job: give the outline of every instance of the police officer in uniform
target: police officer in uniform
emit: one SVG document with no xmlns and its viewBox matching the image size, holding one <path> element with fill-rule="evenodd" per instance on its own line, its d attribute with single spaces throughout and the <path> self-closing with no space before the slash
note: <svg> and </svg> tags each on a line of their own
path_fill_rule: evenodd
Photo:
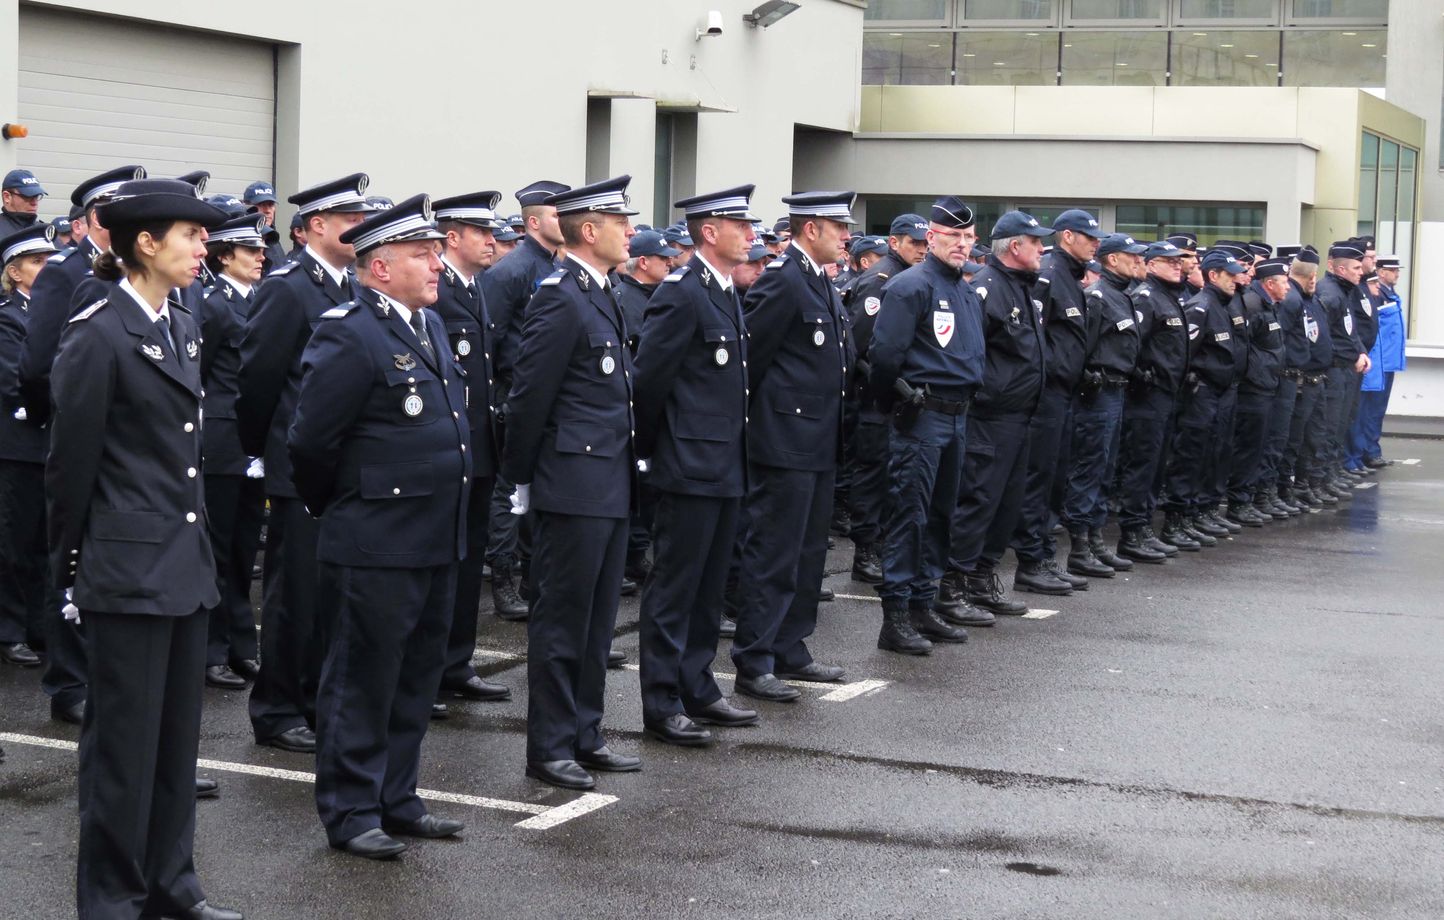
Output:
<svg viewBox="0 0 1444 920">
<path fill-rule="evenodd" d="M 200 312 L 202 354 L 204 476 L 208 513 L 208 528 L 215 556 L 221 602 L 211 611 L 206 668 L 206 683 L 222 689 L 240 689 L 259 672 L 256 626 L 250 596 L 253 570 L 264 516 L 265 494 L 261 463 L 242 449 L 236 418 L 241 342 L 263 268 L 264 234 L 268 227 L 258 214 L 236 216 L 213 231 L 207 245 L 207 260 L 216 279 L 207 289 Z"/>
<path fill-rule="evenodd" d="M 984 307 L 983 326 L 987 344 L 984 379 L 972 405 L 958 508 L 954 517 L 948 574 L 939 595 L 945 602 L 960 594 L 970 603 L 1004 616 L 1027 613 L 1027 605 L 1006 596 L 995 568 L 1012 539 L 1019 515 L 1027 469 L 1027 429 L 1044 387 L 1047 350 L 1041 327 L 1040 306 L 1033 297 L 1044 246 L 1042 240 L 1054 232 L 1023 211 L 1010 211 L 1001 216 L 992 229 L 987 266 L 971 282 Z"/>
<path fill-rule="evenodd" d="M 373 211 L 365 198 L 368 176 L 358 173 L 312 187 L 290 196 L 306 223 L 308 244 L 299 257 L 268 276 L 261 284 L 242 339 L 237 416 L 242 447 L 248 455 L 262 457 L 270 511 L 265 551 L 262 611 L 261 670 L 253 686 L 249 706 L 256 742 L 302 754 L 315 751 L 315 697 L 322 656 L 317 615 L 317 522 L 304 505 L 293 482 L 286 441 L 300 387 L 302 353 L 323 312 L 352 300 L 349 270 L 355 251 L 341 237 Z"/>
<path fill-rule="evenodd" d="M 264 275 L 277 269 L 287 261 L 286 251 L 279 241 L 279 232 L 275 227 L 275 218 L 278 201 L 272 184 L 263 180 L 258 180 L 248 184 L 241 197 L 242 202 L 247 209 L 262 216 L 268 229 L 276 232 L 276 239 L 268 239 L 264 251 Z"/>
<path fill-rule="evenodd" d="M 1297 401 L 1292 411 L 1280 480 L 1281 494 L 1302 504 L 1309 512 L 1315 512 L 1326 504 L 1338 504 L 1334 494 L 1315 490 L 1316 485 L 1322 489 L 1322 459 L 1326 428 L 1326 400 L 1327 376 L 1333 362 L 1333 347 L 1326 310 L 1314 297 L 1321 257 L 1312 247 L 1306 247 L 1299 253 L 1290 269 L 1290 291 L 1285 300 L 1285 316 L 1298 315 L 1297 327 L 1291 321 L 1284 323 L 1290 359 L 1299 368 Z"/>
<path fill-rule="evenodd" d="M 190 185 L 173 180 L 134 180 L 119 187 L 114 201 L 99 208 L 110 250 L 95 261 L 96 278 L 105 283 L 103 296 L 81 309 L 66 326 L 53 367 L 51 446 L 46 469 L 51 575 L 68 600 L 63 615 L 84 622 L 90 644 L 89 693 L 79 749 L 80 821 L 76 903 L 83 918 L 183 916 L 197 920 L 239 920 L 241 914 L 207 904 L 192 862 L 196 770 L 208 616 L 203 611 L 218 601 L 213 560 L 206 529 L 201 464 L 199 326 L 171 292 L 196 278 L 208 226 L 222 222 L 224 214 L 199 199 Z"/>
<path fill-rule="evenodd" d="M 1283 295 L 1274 305 L 1274 313 L 1279 326 L 1280 345 L 1279 384 L 1271 401 L 1265 435 L 1264 457 L 1260 483 L 1254 499 L 1272 508 L 1281 509 L 1291 516 L 1302 513 L 1304 504 L 1293 500 L 1290 489 L 1291 468 L 1286 470 L 1284 460 L 1288 445 L 1291 419 L 1299 398 L 1301 369 L 1307 358 L 1308 342 L 1303 324 L 1302 303 L 1295 291 L 1293 264 L 1302 247 L 1280 245 L 1277 249 L 1278 256 L 1285 264 Z"/>
<path fill-rule="evenodd" d="M 472 471 L 466 514 L 467 538 L 465 558 L 457 570 L 454 609 L 441 684 L 442 696 L 481 701 L 509 700 L 510 688 L 480 677 L 470 663 L 475 652 L 483 566 L 488 533 L 491 498 L 500 445 L 494 422 L 495 395 L 492 362 L 495 328 L 481 290 L 480 275 L 494 259 L 493 233 L 505 224 L 494 212 L 501 193 L 489 190 L 438 200 L 433 205 L 439 229 L 444 235 L 437 298 L 431 308 L 443 321 L 451 354 L 464 372 L 466 413 L 471 433 L 470 452 Z"/>
<path fill-rule="evenodd" d="M 30 425 L 42 426 L 49 420 L 51 408 L 50 374 L 63 328 L 80 304 L 74 303 L 77 288 L 91 276 L 93 263 L 110 245 L 109 234 L 97 212 L 98 206 L 109 199 L 124 181 L 145 177 L 145 170 L 139 166 L 123 166 L 82 181 L 72 193 L 72 204 L 84 209 L 89 232 L 84 241 L 73 250 L 53 256 L 36 279 L 31 291 L 30 313 L 20 357 L 19 394 Z M 45 613 L 46 665 L 41 687 L 51 699 L 52 718 L 80 725 L 86 696 L 87 664 L 83 633 L 51 610 Z"/>
<path fill-rule="evenodd" d="M 318 549 L 328 637 L 317 700 L 316 804 L 330 844 L 360 857 L 389 860 L 407 848 L 392 835 L 431 838 L 455 836 L 462 822 L 431 816 L 416 794 L 421 745 L 440 684 L 455 595 L 457 563 L 466 549 L 467 503 L 472 465 L 466 407 L 466 377 L 452 356 L 445 325 L 426 307 L 435 302 L 441 265 L 430 200 L 422 194 L 373 215 L 340 236 L 357 254 L 354 300 L 325 311 L 302 356 L 302 380 L 287 443 L 296 488 L 307 508 L 320 518 Z"/>
<path fill-rule="evenodd" d="M 961 272 L 975 239 L 974 212 L 959 198 L 950 195 L 934 202 L 925 236 L 927 254 L 920 264 L 905 269 L 885 285 L 871 340 L 870 399 L 891 411 L 888 483 L 880 592 L 884 614 L 877 647 L 902 654 L 928 654 L 934 641 L 961 643 L 968 635 L 956 625 L 991 626 L 994 615 L 961 603 L 933 606 L 946 558 L 964 455 L 967 408 L 983 377 L 984 349 L 982 306 Z"/>
<path fill-rule="evenodd" d="M 52 225 L 38 223 L 0 240 L 0 399 L 0 660 L 23 667 L 39 667 L 41 660 L 28 643 L 43 638 L 47 611 L 52 615 L 59 607 L 47 576 L 44 477 L 47 438 L 44 430 L 30 423 L 18 396 L 19 359 L 30 314 L 30 293 L 34 280 L 56 250 Z"/>
<path fill-rule="evenodd" d="M 30 228 L 39 221 L 38 214 L 39 202 L 48 194 L 32 171 L 24 169 L 15 169 L 8 172 L 0 186 L 0 239 Z"/>
<path fill-rule="evenodd" d="M 533 512 L 534 601 L 528 621 L 528 670 L 527 775 L 560 788 L 589 789 L 596 783 L 589 771 L 628 772 L 640 770 L 640 759 L 610 751 L 601 732 L 605 674 L 623 574 L 629 518 L 634 504 L 636 459 L 633 447 L 632 374 L 625 321 L 607 289 L 606 271 L 624 260 L 631 227 L 625 190 L 631 177 L 624 176 L 544 197 L 541 204 L 554 209 L 567 254 L 561 268 L 545 277 L 527 306 L 515 366 L 501 476 L 516 485 L 511 503 L 516 513 Z"/>
<path fill-rule="evenodd" d="M 1245 526 L 1261 526 L 1264 519 L 1288 519 L 1288 512 L 1256 501 L 1257 490 L 1264 477 L 1269 421 L 1280 380 L 1284 349 L 1281 325 L 1275 309 L 1287 292 L 1287 264 L 1284 260 L 1264 259 L 1254 265 L 1255 280 L 1241 293 L 1246 319 L 1243 335 L 1247 346 L 1245 374 L 1240 384 L 1233 443 L 1233 459 L 1228 486 L 1228 519 Z"/>
<path fill-rule="evenodd" d="M 558 250 L 563 245 L 555 208 L 545 202 L 549 196 L 567 191 L 569 186 L 542 179 L 515 192 L 526 222 L 525 235 L 517 246 L 481 276 L 482 292 L 497 330 L 493 366 L 504 426 L 506 422 L 507 396 L 513 385 L 513 366 L 518 349 L 525 308 L 542 281 L 555 270 Z M 520 518 L 509 513 L 514 484 L 498 477 L 493 493 L 486 560 L 491 569 L 493 606 L 498 616 L 511 620 L 526 619 L 529 607 L 517 590 L 517 569 L 522 560 Z"/>
<path fill-rule="evenodd" d="M 1364 248 L 1355 239 L 1335 242 L 1328 252 L 1329 270 L 1318 282 L 1315 298 L 1325 308 L 1334 354 L 1333 365 L 1328 372 L 1325 394 L 1328 445 L 1324 455 L 1323 489 L 1341 500 L 1351 497 L 1351 487 L 1341 476 L 1345 442 L 1360 375 L 1369 369 L 1370 363 L 1356 326 L 1357 302 L 1367 297 L 1357 287 L 1363 273 Z"/>
<path fill-rule="evenodd" d="M 757 712 L 729 704 L 710 668 L 716 653 L 723 595 L 745 483 L 747 453 L 748 357 L 742 310 L 729 275 L 746 260 L 754 237 L 749 203 L 754 187 L 747 185 L 677 201 L 697 248 L 688 264 L 670 273 L 646 306 L 636 363 L 637 450 L 649 462 L 648 483 L 654 494 L 654 564 L 642 590 L 640 656 L 644 732 L 649 736 L 676 745 L 701 746 L 713 741 L 706 724 L 733 727 L 757 723 Z"/>
<path fill-rule="evenodd" d="M 844 669 L 815 661 L 804 642 L 815 629 L 833 499 L 835 473 L 841 450 L 843 398 L 851 374 L 846 312 L 823 267 L 841 254 L 852 221 L 853 192 L 809 192 L 782 198 L 789 207 L 792 240 L 785 255 L 772 262 L 750 290 L 743 309 L 749 336 L 749 383 L 752 394 L 748 428 L 748 526 L 741 567 L 741 606 L 732 652 L 739 692 L 768 702 L 793 702 L 801 695 L 783 680 L 838 681 Z"/>
<path fill-rule="evenodd" d="M 891 220 L 886 254 L 853 280 L 842 296 L 847 308 L 858 362 L 855 384 L 858 392 L 858 419 L 851 433 L 849 457 L 853 467 L 848 491 L 849 535 L 854 542 L 853 580 L 878 585 L 882 580 L 881 543 L 885 501 L 889 493 L 889 418 L 873 398 L 863 368 L 871 362 L 868 356 L 874 326 L 881 308 L 883 287 L 891 278 L 922 261 L 928 252 L 928 220 L 919 215 L 905 212 Z"/>
</svg>

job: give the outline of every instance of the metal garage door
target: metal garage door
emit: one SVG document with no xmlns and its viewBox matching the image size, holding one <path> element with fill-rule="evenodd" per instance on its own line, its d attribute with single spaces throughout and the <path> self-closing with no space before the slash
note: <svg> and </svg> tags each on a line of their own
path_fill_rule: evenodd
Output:
<svg viewBox="0 0 1444 920">
<path fill-rule="evenodd" d="M 252 180 L 273 180 L 275 66 L 273 48 L 269 44 L 68 12 L 20 7 L 19 121 L 30 128 L 30 137 L 17 143 L 19 165 L 33 170 L 51 195 L 41 205 L 46 218 L 67 212 L 70 193 L 77 182 L 114 166 L 135 163 L 145 166 L 151 176 L 173 177 L 198 168 L 212 173 L 207 193 L 223 192 L 238 195 Z"/>
</svg>

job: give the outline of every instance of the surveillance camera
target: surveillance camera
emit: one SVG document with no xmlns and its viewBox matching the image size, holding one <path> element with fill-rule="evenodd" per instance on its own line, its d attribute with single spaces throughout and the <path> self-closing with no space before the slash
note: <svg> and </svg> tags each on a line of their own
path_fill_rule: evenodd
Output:
<svg viewBox="0 0 1444 920">
<path fill-rule="evenodd" d="M 707 12 L 706 25 L 705 31 L 699 29 L 699 39 L 702 35 L 713 36 L 720 36 L 723 32 L 723 21 L 722 12 L 715 10 Z"/>
</svg>

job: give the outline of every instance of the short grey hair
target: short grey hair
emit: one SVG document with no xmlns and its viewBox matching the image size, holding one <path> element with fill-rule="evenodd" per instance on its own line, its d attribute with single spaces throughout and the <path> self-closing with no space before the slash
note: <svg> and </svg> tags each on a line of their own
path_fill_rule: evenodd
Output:
<svg viewBox="0 0 1444 920">
<path fill-rule="evenodd" d="M 639 261 L 639 257 L 629 257 L 625 263 L 625 273 L 629 275 L 633 275 L 638 267 Z"/>
<path fill-rule="evenodd" d="M 1305 262 L 1297 259 L 1290 265 L 1289 274 L 1293 277 L 1303 279 L 1311 278 L 1316 276 L 1318 272 L 1318 265 L 1315 263 Z"/>
</svg>

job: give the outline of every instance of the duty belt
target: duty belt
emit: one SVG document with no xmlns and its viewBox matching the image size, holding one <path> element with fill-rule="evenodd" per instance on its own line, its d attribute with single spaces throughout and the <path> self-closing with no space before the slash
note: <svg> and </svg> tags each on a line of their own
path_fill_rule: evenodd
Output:
<svg viewBox="0 0 1444 920">
<path fill-rule="evenodd" d="M 1125 375 L 1104 371 L 1103 377 L 1106 384 L 1117 386 L 1122 386 L 1128 383 L 1129 378 Z"/>
<path fill-rule="evenodd" d="M 1318 385 L 1324 383 L 1327 375 L 1323 373 L 1311 375 L 1307 374 L 1302 374 L 1302 381 L 1310 385 Z"/>
<path fill-rule="evenodd" d="M 926 396 L 922 403 L 922 408 L 952 416 L 962 415 L 967 412 L 971 399 L 960 401 L 947 400 L 932 396 Z"/>
<path fill-rule="evenodd" d="M 1281 373 L 1283 378 L 1297 381 L 1302 379 L 1303 375 L 1301 369 L 1291 368 L 1286 368 Z"/>
</svg>

